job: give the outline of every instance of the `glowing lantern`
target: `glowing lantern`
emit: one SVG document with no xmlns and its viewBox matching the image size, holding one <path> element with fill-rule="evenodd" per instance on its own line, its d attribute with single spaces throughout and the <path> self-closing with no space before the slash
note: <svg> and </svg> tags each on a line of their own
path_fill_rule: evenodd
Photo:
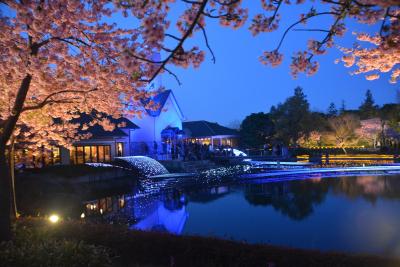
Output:
<svg viewBox="0 0 400 267">
<path fill-rule="evenodd" d="M 50 222 L 54 224 L 59 222 L 60 218 L 58 215 L 54 214 L 53 214 L 48 218 Z"/>
</svg>

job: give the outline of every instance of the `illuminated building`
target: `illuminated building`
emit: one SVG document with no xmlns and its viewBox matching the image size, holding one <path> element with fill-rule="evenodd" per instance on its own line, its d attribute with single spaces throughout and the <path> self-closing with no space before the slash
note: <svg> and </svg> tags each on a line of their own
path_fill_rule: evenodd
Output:
<svg viewBox="0 0 400 267">
<path fill-rule="evenodd" d="M 238 131 L 222 126 L 217 123 L 207 122 L 209 121 L 200 120 L 202 121 L 189 121 L 183 123 L 183 129 L 185 133 L 185 137 L 187 141 L 203 144 L 209 144 L 214 147 L 223 146 L 227 146 L 236 147 L 238 138 Z"/>
</svg>

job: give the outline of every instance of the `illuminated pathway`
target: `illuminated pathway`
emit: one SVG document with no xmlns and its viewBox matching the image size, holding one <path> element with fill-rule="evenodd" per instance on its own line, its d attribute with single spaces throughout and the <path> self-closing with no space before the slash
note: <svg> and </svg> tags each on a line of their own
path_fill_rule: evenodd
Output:
<svg viewBox="0 0 400 267">
<path fill-rule="evenodd" d="M 376 166 L 354 167 L 328 168 L 309 168 L 290 170 L 286 170 L 272 171 L 260 173 L 248 174 L 244 174 L 239 176 L 240 179 L 253 179 L 268 178 L 277 181 L 291 179 L 297 179 L 317 177 L 323 178 L 326 177 L 349 176 L 358 175 L 369 175 L 367 174 L 381 175 L 396 174 L 400 173 L 400 165 L 393 165 L 391 166 Z"/>
</svg>

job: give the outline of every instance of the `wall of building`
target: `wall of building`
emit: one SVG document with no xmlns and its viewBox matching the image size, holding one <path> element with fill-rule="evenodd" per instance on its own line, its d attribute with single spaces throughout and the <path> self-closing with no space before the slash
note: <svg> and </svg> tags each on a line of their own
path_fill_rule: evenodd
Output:
<svg viewBox="0 0 400 267">
<path fill-rule="evenodd" d="M 182 130 L 182 118 L 177 106 L 173 99 L 170 95 L 166 101 L 159 116 L 155 117 L 150 116 L 144 110 L 142 118 L 132 118 L 131 121 L 140 127 L 140 129 L 136 129 L 131 137 L 131 150 L 134 154 L 138 155 L 142 155 L 155 154 L 154 146 L 154 142 L 157 142 L 157 147 L 158 153 L 161 149 L 161 133 L 165 128 L 170 127 L 176 127 Z"/>
<path fill-rule="evenodd" d="M 117 156 L 117 143 L 119 142 L 123 143 L 123 156 L 129 156 L 131 155 L 130 150 L 130 141 L 129 136 L 121 138 L 116 138 L 112 137 L 105 139 L 92 139 L 82 140 L 75 143 L 73 144 L 76 146 L 110 146 L 111 161 L 112 160 Z M 70 164 L 72 163 L 70 159 L 71 155 L 71 151 L 65 148 L 61 148 L 61 164 Z M 129 129 L 126 129 L 127 133 L 129 133 Z"/>
</svg>

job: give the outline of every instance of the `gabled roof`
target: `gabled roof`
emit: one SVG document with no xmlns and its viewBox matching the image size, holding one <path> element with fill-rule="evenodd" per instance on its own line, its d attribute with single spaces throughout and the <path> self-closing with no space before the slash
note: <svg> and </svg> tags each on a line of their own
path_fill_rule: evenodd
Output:
<svg viewBox="0 0 400 267">
<path fill-rule="evenodd" d="M 117 125 L 113 131 L 107 131 L 103 129 L 103 127 L 97 124 L 90 126 L 85 130 L 79 129 L 79 134 L 84 134 L 88 133 L 92 134 L 92 138 L 112 137 L 116 137 L 127 136 L 127 134 L 120 129 L 136 129 L 140 128 L 129 120 L 123 117 L 116 119 L 109 115 L 102 114 L 102 118 L 106 118 L 110 120 L 113 124 Z M 77 118 L 71 120 L 72 123 L 77 123 L 82 125 L 84 124 L 88 124 L 93 121 L 95 114 L 91 115 L 84 113 Z M 126 124 L 122 127 L 117 126 L 122 124 Z"/>
<path fill-rule="evenodd" d="M 151 100 L 154 102 L 157 107 L 157 109 L 150 109 L 146 108 L 147 113 L 151 116 L 154 117 L 159 116 L 169 96 L 172 92 L 171 90 L 166 90 L 158 94 L 151 98 L 145 99 L 144 99 L 141 101 L 144 106 L 146 107 Z"/>
<path fill-rule="evenodd" d="M 197 121 L 183 122 L 183 129 L 188 137 L 205 137 L 209 136 L 230 135 L 238 135 L 238 132 L 236 130 L 222 126 L 217 123 L 207 122 L 209 121 L 200 120 L 202 121 Z"/>
<path fill-rule="evenodd" d="M 155 109 L 145 108 L 146 112 L 152 117 L 156 117 L 160 115 L 169 97 L 171 96 L 171 99 L 176 107 L 177 110 L 182 119 L 184 117 L 182 112 L 180 108 L 172 91 L 173 90 L 165 90 L 151 98 L 141 100 L 142 104 L 146 107 L 152 99 L 157 108 Z"/>
</svg>

